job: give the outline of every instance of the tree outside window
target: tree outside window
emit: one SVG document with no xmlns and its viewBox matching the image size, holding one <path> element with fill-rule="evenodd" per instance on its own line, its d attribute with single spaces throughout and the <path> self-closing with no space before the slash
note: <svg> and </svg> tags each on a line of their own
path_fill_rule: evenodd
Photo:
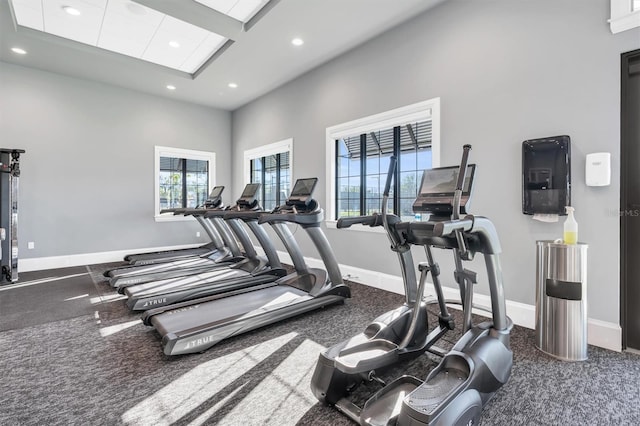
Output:
<svg viewBox="0 0 640 426">
<path fill-rule="evenodd" d="M 404 220 L 413 218 L 412 204 L 417 195 L 418 183 L 423 171 L 432 167 L 432 135 L 431 120 L 423 121 L 342 138 L 336 140 L 336 159 L 336 206 L 335 217 L 367 215 L 381 211 L 382 197 L 391 155 L 395 155 L 398 161 L 390 194 L 389 213 L 399 212 L 399 216 Z"/>
</svg>

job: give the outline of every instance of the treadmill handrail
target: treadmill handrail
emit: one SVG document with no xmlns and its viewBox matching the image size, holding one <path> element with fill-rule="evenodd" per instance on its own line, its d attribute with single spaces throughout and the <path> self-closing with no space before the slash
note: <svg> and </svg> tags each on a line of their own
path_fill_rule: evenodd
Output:
<svg viewBox="0 0 640 426">
<path fill-rule="evenodd" d="M 223 216 L 224 220 L 231 219 L 240 219 L 244 221 L 254 220 L 258 220 L 265 212 L 261 210 L 241 211 L 227 210 Z"/>
<path fill-rule="evenodd" d="M 309 213 L 269 213 L 262 214 L 258 220 L 258 224 L 283 222 L 294 223 L 306 226 L 319 226 L 324 218 L 324 213 L 323 208 Z"/>
<path fill-rule="evenodd" d="M 225 219 L 227 214 L 248 212 L 256 212 L 263 213 L 264 211 L 258 202 L 251 204 L 237 204 L 233 206 L 228 207 L 224 209 L 213 209 L 206 212 L 205 215 L 206 218 L 217 217 L 221 217 Z"/>
</svg>

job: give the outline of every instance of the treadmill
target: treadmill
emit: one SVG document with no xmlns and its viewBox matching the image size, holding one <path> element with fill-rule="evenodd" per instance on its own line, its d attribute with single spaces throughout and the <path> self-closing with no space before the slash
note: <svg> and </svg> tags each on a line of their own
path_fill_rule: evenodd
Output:
<svg viewBox="0 0 640 426">
<path fill-rule="evenodd" d="M 233 223 L 226 223 L 220 215 L 208 216 L 212 212 L 223 213 L 225 209 L 197 209 L 183 209 L 178 213 L 202 217 L 204 221 L 209 218 L 218 231 L 229 251 L 223 248 L 208 255 L 199 256 L 162 263 L 149 265 L 131 265 L 109 271 L 110 283 L 113 287 L 117 288 L 119 293 L 124 293 L 124 287 L 165 279 L 182 277 L 208 271 L 220 267 L 225 267 L 244 260 L 248 257 L 256 256 L 251 240 L 243 228 Z M 253 209 L 257 206 L 256 196 L 261 184 L 248 184 L 235 205 L 240 209 Z M 245 254 L 241 252 L 236 241 L 236 236 L 244 248 Z M 229 231 L 230 226 L 234 232 L 235 238 Z"/>
<path fill-rule="evenodd" d="M 140 258 L 137 264 L 132 264 L 121 266 L 105 271 L 103 275 L 110 279 L 112 285 L 117 288 L 117 280 L 113 278 L 123 276 L 130 276 L 164 270 L 172 262 L 184 260 L 198 261 L 200 257 L 208 257 L 227 260 L 234 256 L 242 258 L 242 254 L 235 240 L 227 235 L 229 231 L 225 224 L 220 225 L 204 219 L 204 213 L 210 210 L 224 209 L 219 195 L 224 187 L 215 187 L 203 207 L 164 209 L 161 213 L 173 212 L 174 215 L 192 215 L 203 227 L 211 239 L 211 243 L 204 245 L 208 249 L 201 255 L 196 254 L 201 248 L 188 249 L 175 257 L 169 257 L 169 253 L 177 253 L 182 251 L 178 250 L 157 253 L 166 253 L 163 258 L 156 261 L 150 258 L 146 261 Z M 193 250 L 191 255 L 186 255 L 188 250 Z M 142 282 L 141 280 L 131 280 L 135 283 Z M 131 258 L 135 255 L 129 255 L 124 258 Z M 151 256 L 156 253 L 146 253 Z"/>
<path fill-rule="evenodd" d="M 154 326 L 162 338 L 162 345 L 167 356 L 202 352 L 224 339 L 307 312 L 333 304 L 344 303 L 345 299 L 350 297 L 350 290 L 343 282 L 339 267 L 332 250 L 320 226 L 323 219 L 323 211 L 311 196 L 318 178 L 297 180 L 290 196 L 284 205 L 277 208 L 271 213 L 264 213 L 258 223 L 270 223 L 288 251 L 293 247 L 299 250 L 290 253 L 296 271 L 272 283 L 232 291 L 169 306 L 146 311 L 141 317 L 146 325 Z M 308 268 L 286 223 L 297 224 L 307 232 L 328 270 Z"/>
<path fill-rule="evenodd" d="M 201 216 L 194 216 L 210 237 L 212 241 L 199 247 L 175 250 L 170 250 L 136 254 L 131 254 L 124 257 L 124 260 L 133 265 L 142 265 L 173 261 L 180 258 L 207 255 L 214 252 L 220 248 L 220 236 L 211 233 L 216 232 L 211 229 L 211 224 L 206 222 Z M 217 186 L 212 189 L 207 199 L 201 208 L 208 209 L 217 209 L 224 208 L 221 196 L 225 186 Z M 161 214 L 172 213 L 176 215 L 182 214 L 187 209 L 183 208 L 172 208 L 170 209 L 164 209 L 160 211 Z"/>
<path fill-rule="evenodd" d="M 247 258 L 226 268 L 218 268 L 201 273 L 180 278 L 160 280 L 150 282 L 125 288 L 124 292 L 128 297 L 127 305 L 133 310 L 140 311 L 239 289 L 273 282 L 285 276 L 288 272 L 281 266 L 276 250 L 262 225 L 258 224 L 259 219 L 264 213 L 256 199 L 249 205 L 244 205 L 240 203 L 229 210 L 206 212 L 205 217 L 223 217 L 240 237 L 243 232 L 239 223 L 243 222 L 250 228 L 265 252 L 267 259 L 258 256 L 250 240 L 243 240 L 243 244 L 246 248 Z"/>
</svg>

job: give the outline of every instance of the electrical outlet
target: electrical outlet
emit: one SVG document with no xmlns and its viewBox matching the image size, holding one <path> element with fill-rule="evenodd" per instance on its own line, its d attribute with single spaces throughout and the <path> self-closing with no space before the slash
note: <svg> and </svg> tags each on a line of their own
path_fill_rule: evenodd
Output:
<svg viewBox="0 0 640 426">
<path fill-rule="evenodd" d="M 35 247 L 35 242 L 28 242 L 28 249 L 34 249 Z"/>
<path fill-rule="evenodd" d="M 200 232 L 196 232 L 196 237 L 200 237 Z"/>
</svg>

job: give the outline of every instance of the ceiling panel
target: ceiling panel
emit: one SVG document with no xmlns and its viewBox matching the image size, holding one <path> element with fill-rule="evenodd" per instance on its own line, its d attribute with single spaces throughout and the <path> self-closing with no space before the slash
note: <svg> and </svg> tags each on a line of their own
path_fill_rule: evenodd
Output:
<svg viewBox="0 0 640 426">
<path fill-rule="evenodd" d="M 268 0 L 195 0 L 204 5 L 227 15 L 239 21 L 246 23 L 261 9 L 270 1 Z"/>
<path fill-rule="evenodd" d="M 228 39 L 213 33 L 209 33 L 206 39 L 200 44 L 180 67 L 181 70 L 188 73 L 192 73 L 199 69 L 210 56 L 209 56 L 207 52 L 217 52 L 224 44 Z"/>
<path fill-rule="evenodd" d="M 141 4 L 125 0 L 109 0 L 104 21 L 108 22 L 110 14 L 118 10 L 129 15 L 144 14 L 148 9 L 143 5 L 156 6 L 163 12 L 189 22 L 199 22 L 200 26 L 212 29 L 219 24 L 226 26 L 225 34 L 234 42 L 224 53 L 197 71 L 196 79 L 184 72 L 175 71 L 122 55 L 119 59 L 103 50 L 36 32 L 42 25 L 41 5 L 55 0 L 0 0 L 0 66 L 7 63 L 48 71 L 76 78 L 95 81 L 167 98 L 229 110 L 234 110 L 380 34 L 440 4 L 443 0 L 273 0 L 273 7 L 245 32 L 240 22 L 193 0 L 138 0 Z M 99 43 L 118 45 L 118 50 L 141 52 L 144 41 L 133 45 L 131 33 L 149 32 L 133 15 L 110 30 L 103 28 Z M 211 46 L 213 50 L 225 44 L 221 37 L 208 34 L 196 50 Z M 192 55 L 182 61 L 182 69 L 195 69 L 202 62 Z M 11 6 L 15 11 L 29 28 L 14 25 Z M 303 46 L 293 46 L 290 41 L 295 37 L 301 37 L 305 42 Z M 19 55 L 11 51 L 14 47 L 24 49 L 28 54 Z M 174 85 L 176 90 L 168 91 L 167 85 Z M 229 82 L 237 83 L 237 87 L 229 88 Z M 110 11 L 118 3 L 121 8 Z"/>
<path fill-rule="evenodd" d="M 135 57 L 140 58 L 163 20 L 164 15 L 151 9 L 126 1 L 112 1 L 108 3 L 100 36 L 98 43 L 98 47 Z"/>
<path fill-rule="evenodd" d="M 22 0 L 13 0 L 13 6 L 15 15 L 21 17 L 21 25 L 26 27 L 35 29 L 40 31 L 44 31 L 44 26 L 42 12 L 42 1 Z"/>
<path fill-rule="evenodd" d="M 192 74 L 226 42 L 226 38 L 129 0 L 11 0 L 16 18 L 19 25 L 140 59 Z M 78 16 L 71 15 L 64 10 L 68 5 L 80 11 Z M 256 0 L 246 0 L 253 4 Z"/>
<path fill-rule="evenodd" d="M 194 0 L 208 7 L 218 11 L 222 13 L 226 14 L 237 4 L 239 0 Z"/>
<path fill-rule="evenodd" d="M 54 35 L 70 39 L 95 46 L 98 40 L 105 10 L 106 4 L 106 0 L 98 2 L 94 1 L 92 2 L 77 0 L 47 0 L 42 2 L 43 6 L 44 26 L 44 31 Z M 73 16 L 67 13 L 62 7 L 71 6 L 82 13 L 78 16 Z"/>
<path fill-rule="evenodd" d="M 165 16 L 157 31 L 142 56 L 143 59 L 180 70 L 182 65 L 201 44 L 207 38 L 208 32 L 204 30 L 178 20 L 169 16 Z M 172 47 L 169 43 L 177 43 L 176 47 Z"/>
</svg>

